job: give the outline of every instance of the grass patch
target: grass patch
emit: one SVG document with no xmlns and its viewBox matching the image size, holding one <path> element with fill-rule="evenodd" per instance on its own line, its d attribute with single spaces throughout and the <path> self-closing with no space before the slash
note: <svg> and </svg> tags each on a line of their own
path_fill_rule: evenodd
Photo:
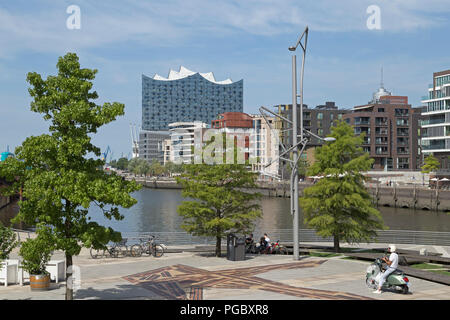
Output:
<svg viewBox="0 0 450 320">
<path fill-rule="evenodd" d="M 339 253 L 321 252 L 314 251 L 310 251 L 309 254 L 310 256 L 319 257 L 324 257 L 326 258 L 340 256 L 342 255 Z"/>
<path fill-rule="evenodd" d="M 421 264 L 417 264 L 411 265 L 411 267 L 419 269 L 428 269 L 426 270 L 435 269 L 440 269 L 444 268 L 443 266 L 430 264 L 426 263 L 419 263 Z"/>
<path fill-rule="evenodd" d="M 437 265 L 425 263 L 419 263 L 421 264 L 417 264 L 411 265 L 412 268 L 421 269 L 419 270 L 424 270 L 436 273 L 441 275 L 450 276 L 450 272 L 447 270 L 435 270 L 438 269 L 445 269 L 446 267 L 441 265 Z"/>
</svg>

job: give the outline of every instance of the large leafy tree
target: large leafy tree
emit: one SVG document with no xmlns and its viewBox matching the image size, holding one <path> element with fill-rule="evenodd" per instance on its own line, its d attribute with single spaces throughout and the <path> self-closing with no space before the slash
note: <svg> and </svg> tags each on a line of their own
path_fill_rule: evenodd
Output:
<svg viewBox="0 0 450 320">
<path fill-rule="evenodd" d="M 20 210 L 16 219 L 31 225 L 46 225 L 45 236 L 54 240 L 55 249 L 65 251 L 66 267 L 73 265 L 73 257 L 79 254 L 82 247 L 102 247 L 110 241 L 117 241 L 121 239 L 120 233 L 100 225 L 88 218 L 88 208 L 92 205 L 100 206 L 106 218 L 120 220 L 124 218 L 119 211 L 119 207 L 129 208 L 137 202 L 129 194 L 140 187 L 134 182 L 125 181 L 114 173 L 110 175 L 97 168 L 104 166 L 104 161 L 90 157 L 94 155 L 100 158 L 101 150 L 91 143 L 91 137 L 102 126 L 113 121 L 124 113 L 124 105 L 116 102 L 97 105 L 92 101 L 98 98 L 97 92 L 91 90 L 97 70 L 80 68 L 79 60 L 76 54 L 68 53 L 64 57 L 60 57 L 57 64 L 58 73 L 54 76 L 48 76 L 46 80 L 34 72 L 28 73 L 27 80 L 30 85 L 29 93 L 33 99 L 31 103 L 31 111 L 42 114 L 45 120 L 50 121 L 49 134 L 28 137 L 15 151 L 16 156 L 3 171 L 10 179 L 14 176 L 20 176 L 20 184 L 23 188 L 23 200 L 19 202 Z M 66 299 L 73 299 L 73 291 L 70 286 L 66 286 Z M 68 271 L 67 280 L 72 275 Z M 18 174 L 13 173 L 15 167 Z"/>
<path fill-rule="evenodd" d="M 340 241 L 343 240 L 352 243 L 370 239 L 376 235 L 376 230 L 384 228 L 381 215 L 373 205 L 371 197 L 365 188 L 364 183 L 365 177 L 361 173 L 370 169 L 373 161 L 360 147 L 363 141 L 363 136 L 355 136 L 352 127 L 341 120 L 337 126 L 332 128 L 331 137 L 335 138 L 335 142 L 327 143 L 315 151 L 316 162 L 309 168 L 309 175 L 320 175 L 325 176 L 312 186 L 305 189 L 299 203 L 303 210 L 305 223 L 316 230 L 318 234 L 324 237 L 332 236 L 334 240 L 334 248 L 337 253 L 340 249 Z"/>
<path fill-rule="evenodd" d="M 260 194 L 247 192 L 243 189 L 255 187 L 257 174 L 248 171 L 244 165 L 230 164 L 217 165 L 197 164 L 185 165 L 185 172 L 181 177 L 177 177 L 177 182 L 181 184 L 183 188 L 182 193 L 183 197 L 195 199 L 191 201 L 184 201 L 178 208 L 178 212 L 183 218 L 182 228 L 193 235 L 216 237 L 216 246 L 215 253 L 218 258 L 221 254 L 221 239 L 229 233 L 245 234 L 251 232 L 253 228 L 253 221 L 261 215 L 260 205 L 258 201 Z"/>
</svg>

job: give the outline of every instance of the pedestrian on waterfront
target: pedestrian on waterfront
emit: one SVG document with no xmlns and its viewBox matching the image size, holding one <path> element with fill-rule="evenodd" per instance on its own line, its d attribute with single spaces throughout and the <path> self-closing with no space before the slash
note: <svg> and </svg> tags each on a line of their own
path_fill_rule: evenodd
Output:
<svg viewBox="0 0 450 320">
<path fill-rule="evenodd" d="M 251 234 L 245 239 L 245 243 L 248 245 L 252 244 L 254 240 L 253 239 L 253 234 Z"/>
<path fill-rule="evenodd" d="M 267 234 L 268 233 L 264 233 L 264 239 L 266 243 L 266 251 L 269 252 L 271 248 L 271 244 L 270 239 Z"/>
<path fill-rule="evenodd" d="M 386 258 L 388 257 L 383 257 L 382 259 L 388 266 L 387 270 L 384 272 L 380 280 L 378 285 L 378 289 L 372 293 L 380 294 L 382 293 L 381 289 L 384 283 L 390 274 L 394 272 L 398 267 L 398 259 L 399 261 L 398 255 L 396 252 L 396 246 L 391 244 L 388 248 L 388 252 L 390 253 L 389 259 Z"/>
</svg>

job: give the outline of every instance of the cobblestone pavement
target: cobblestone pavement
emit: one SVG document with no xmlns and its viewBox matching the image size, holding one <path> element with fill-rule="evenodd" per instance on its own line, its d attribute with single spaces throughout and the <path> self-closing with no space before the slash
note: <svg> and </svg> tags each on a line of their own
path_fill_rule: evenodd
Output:
<svg viewBox="0 0 450 320">
<path fill-rule="evenodd" d="M 393 292 L 385 292 L 380 295 L 372 294 L 373 289 L 365 287 L 365 271 L 370 262 L 342 259 L 342 257 L 325 258 L 311 257 L 303 257 L 298 261 L 294 261 L 292 256 L 270 255 L 248 255 L 244 261 L 230 261 L 225 258 L 218 258 L 208 253 L 183 252 L 179 253 L 167 253 L 161 258 L 148 257 L 91 259 L 87 250 L 83 250 L 79 256 L 74 258 L 74 264 L 80 267 L 81 275 L 81 287 L 75 293 L 75 299 L 134 299 L 167 300 L 182 299 L 205 300 L 333 300 L 375 299 L 388 300 L 450 300 L 450 286 L 444 285 L 410 277 L 411 286 L 409 294 L 405 295 Z M 29 286 L 12 285 L 0 287 L 0 299 L 35 299 L 64 300 L 65 283 L 51 283 L 51 290 L 44 292 L 31 292 Z M 54 259 L 62 258 L 62 254 L 55 254 Z"/>
</svg>

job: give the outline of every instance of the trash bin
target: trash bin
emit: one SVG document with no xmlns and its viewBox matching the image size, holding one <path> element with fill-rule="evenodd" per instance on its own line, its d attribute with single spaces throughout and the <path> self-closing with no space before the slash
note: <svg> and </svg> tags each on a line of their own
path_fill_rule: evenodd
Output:
<svg viewBox="0 0 450 320">
<path fill-rule="evenodd" d="M 245 260 L 245 238 L 243 237 L 238 237 L 230 232 L 227 237 L 227 259 L 233 261 L 241 261 Z"/>
</svg>

